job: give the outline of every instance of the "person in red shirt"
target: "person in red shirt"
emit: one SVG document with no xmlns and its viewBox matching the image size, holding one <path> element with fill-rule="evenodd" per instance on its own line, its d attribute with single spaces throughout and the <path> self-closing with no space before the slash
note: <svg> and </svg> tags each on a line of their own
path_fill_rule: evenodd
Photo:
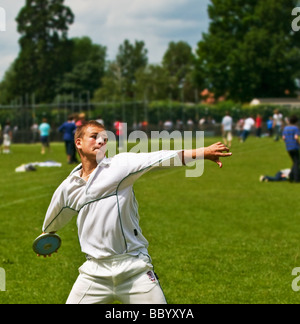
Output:
<svg viewBox="0 0 300 324">
<path fill-rule="evenodd" d="M 84 122 L 85 124 L 86 117 L 85 113 L 80 113 L 78 116 L 78 118 L 75 123 L 76 126 L 79 127 L 83 125 Z"/>
<path fill-rule="evenodd" d="M 262 118 L 260 114 L 257 114 L 256 119 L 256 135 L 257 137 L 261 137 L 262 123 Z"/>
<path fill-rule="evenodd" d="M 120 136 L 124 135 L 123 134 L 122 127 L 122 121 L 115 121 L 114 125 L 116 137 L 117 143 L 120 149 Z"/>
</svg>

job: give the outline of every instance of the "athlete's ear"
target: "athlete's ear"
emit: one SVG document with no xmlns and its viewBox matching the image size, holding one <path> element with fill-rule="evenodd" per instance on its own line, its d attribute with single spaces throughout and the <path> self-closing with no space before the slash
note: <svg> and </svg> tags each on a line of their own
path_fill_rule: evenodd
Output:
<svg viewBox="0 0 300 324">
<path fill-rule="evenodd" d="M 76 149 L 80 149 L 82 144 L 82 139 L 81 138 L 77 138 L 75 141 L 75 146 L 78 148 Z"/>
</svg>

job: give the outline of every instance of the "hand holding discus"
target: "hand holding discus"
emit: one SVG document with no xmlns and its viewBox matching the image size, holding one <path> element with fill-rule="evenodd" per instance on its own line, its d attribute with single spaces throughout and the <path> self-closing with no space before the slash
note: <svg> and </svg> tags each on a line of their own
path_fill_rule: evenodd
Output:
<svg viewBox="0 0 300 324">
<path fill-rule="evenodd" d="M 49 256 L 50 257 L 52 253 L 57 252 L 61 245 L 61 239 L 57 234 L 53 233 L 43 233 L 34 240 L 33 245 L 33 249 L 37 256 L 41 256 L 41 255 L 45 257 Z"/>
</svg>

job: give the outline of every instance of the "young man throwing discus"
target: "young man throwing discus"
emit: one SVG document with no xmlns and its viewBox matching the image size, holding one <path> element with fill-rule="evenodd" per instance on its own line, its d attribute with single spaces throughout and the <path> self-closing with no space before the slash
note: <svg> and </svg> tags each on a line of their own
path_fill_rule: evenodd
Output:
<svg viewBox="0 0 300 324">
<path fill-rule="evenodd" d="M 75 144 L 82 162 L 56 190 L 49 206 L 43 226 L 43 233 L 56 232 L 69 222 L 73 216 L 78 215 L 77 221 L 79 240 L 82 252 L 86 254 L 87 261 L 80 268 L 78 277 L 67 300 L 67 304 L 79 304 L 110 303 L 117 301 L 126 304 L 165 304 L 166 300 L 153 269 L 151 259 L 148 253 L 148 243 L 142 233 L 139 223 L 138 205 L 133 190 L 133 184 L 141 176 L 164 161 L 175 158 L 180 160 L 183 164 L 199 159 L 207 159 L 215 162 L 222 168 L 220 157 L 232 156 L 227 147 L 221 143 L 217 143 L 205 148 L 180 151 L 162 151 L 150 153 L 120 153 L 111 158 L 105 157 L 107 139 L 103 126 L 94 121 L 90 121 L 77 128 L 75 135 Z"/>
</svg>

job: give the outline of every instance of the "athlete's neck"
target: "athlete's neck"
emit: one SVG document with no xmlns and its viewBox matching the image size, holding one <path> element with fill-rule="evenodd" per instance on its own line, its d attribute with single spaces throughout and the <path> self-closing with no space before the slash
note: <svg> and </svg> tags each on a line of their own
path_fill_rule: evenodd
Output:
<svg viewBox="0 0 300 324">
<path fill-rule="evenodd" d="M 94 171 L 97 166 L 97 162 L 93 160 L 93 161 L 83 158 L 82 159 L 82 164 L 81 177 L 86 180 L 89 178 L 90 174 Z"/>
</svg>

